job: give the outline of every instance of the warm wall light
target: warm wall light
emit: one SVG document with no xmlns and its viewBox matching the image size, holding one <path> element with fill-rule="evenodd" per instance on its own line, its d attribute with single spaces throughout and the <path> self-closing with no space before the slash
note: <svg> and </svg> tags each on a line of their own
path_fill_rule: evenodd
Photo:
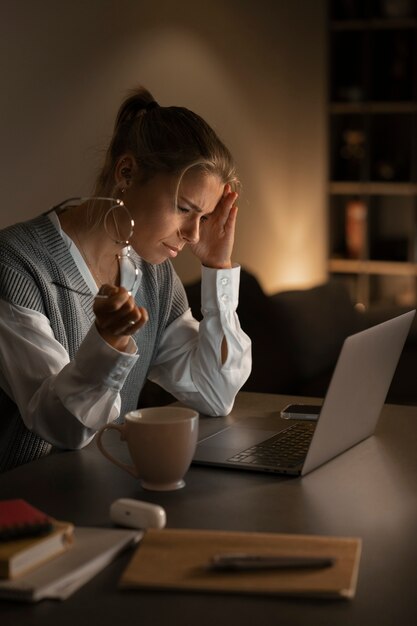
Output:
<svg viewBox="0 0 417 626">
<path fill-rule="evenodd" d="M 139 40 L 125 42 L 130 51 L 123 59 L 139 58 L 141 80 L 155 93 L 163 105 L 182 103 L 204 116 L 229 146 L 237 159 L 243 184 L 239 205 L 238 225 L 233 259 L 256 275 L 266 292 L 270 293 L 288 288 L 307 287 L 326 280 L 325 199 L 324 126 L 316 122 L 314 108 L 323 115 L 322 102 L 295 97 L 287 84 L 285 90 L 276 78 L 277 88 L 260 101 L 259 89 L 270 90 L 270 85 L 251 85 L 251 89 L 243 88 L 230 64 L 225 62 L 216 46 L 197 31 L 171 25 L 154 30 Z M 182 281 L 188 283 L 200 277 L 200 266 L 191 254 L 184 252 L 174 262 Z M 283 33 L 282 49 L 287 56 L 295 49 L 291 38 Z M 253 66 L 246 68 L 249 75 L 256 76 L 259 71 L 259 59 L 254 59 Z M 291 63 L 302 63 L 304 72 L 305 58 L 295 62 L 291 56 Z M 126 76 L 126 85 L 134 82 Z M 306 114 L 313 111 L 313 121 Z M 248 65 L 252 59 L 245 56 Z M 122 63 L 118 72 L 124 72 Z M 132 73 L 131 65 L 125 69 Z"/>
<path fill-rule="evenodd" d="M 281 156 L 277 156 L 274 164 L 276 172 L 282 172 L 281 176 L 272 176 L 265 162 L 257 171 L 260 183 L 259 203 L 262 209 L 257 213 L 261 216 L 257 224 L 256 236 L 252 233 L 253 242 L 245 258 L 260 278 L 266 291 L 271 293 L 285 289 L 310 287 L 327 280 L 326 246 L 326 207 L 323 201 L 325 186 L 324 177 L 314 179 L 315 169 L 305 167 L 302 162 L 292 171 Z M 251 225 L 246 223 L 243 228 Z"/>
<path fill-rule="evenodd" d="M 243 184 L 235 249 L 234 260 L 254 272 L 267 292 L 320 282 L 324 278 L 326 250 L 324 212 L 325 96 L 325 2 L 273 2 L 267 3 L 241 2 L 184 3 L 179 12 L 178 3 L 164 2 L 163 11 L 152 3 L 129 1 L 123 3 L 123 37 L 109 36 L 120 13 L 117 2 L 105 2 L 106 10 L 98 10 L 99 2 L 83 3 L 82 20 L 78 3 L 58 3 L 66 8 L 48 16 L 47 25 L 37 2 L 26 2 L 25 12 L 10 9 L 19 3 L 7 2 L 15 23 L 5 30 L 6 44 L 13 52 L 6 69 L 6 82 L 12 86 L 2 121 L 2 151 L 11 155 L 3 169 L 3 191 L 11 197 L 12 204 L 1 215 L 2 227 L 18 219 L 26 219 L 73 193 L 88 195 L 112 131 L 115 112 L 127 90 L 140 82 L 149 88 L 163 105 L 183 104 L 203 115 L 231 148 L 237 160 Z M 185 254 L 178 257 L 178 271 L 185 282 L 200 275 L 200 267 Z M 31 103 L 31 115 L 22 117 L 14 103 L 23 87 Z M 31 171 L 29 184 L 21 186 L 20 171 Z M 74 30 L 78 33 L 76 49 L 68 43 Z M 88 80 L 79 80 L 79 68 L 82 63 Z M 48 54 L 58 40 L 62 43 L 56 55 Z"/>
</svg>

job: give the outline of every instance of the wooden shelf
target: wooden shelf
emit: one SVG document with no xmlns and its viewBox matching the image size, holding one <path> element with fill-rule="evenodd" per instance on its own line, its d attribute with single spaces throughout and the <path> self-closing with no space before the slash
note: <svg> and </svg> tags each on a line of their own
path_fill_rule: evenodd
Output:
<svg viewBox="0 0 417 626">
<path fill-rule="evenodd" d="M 364 260 L 342 259 L 333 258 L 329 260 L 329 270 L 334 273 L 345 274 L 359 274 L 376 275 L 399 276 L 417 276 L 417 263 L 405 262 L 382 261 L 370 260 Z"/>
<path fill-rule="evenodd" d="M 331 102 L 329 106 L 329 112 L 332 114 L 379 114 L 377 113 L 384 114 L 412 114 L 417 112 L 417 102 L 410 101 L 402 102 L 387 102 L 370 101 L 366 102 Z"/>
<path fill-rule="evenodd" d="M 330 24 L 330 29 L 333 31 L 357 31 L 380 30 L 398 30 L 417 29 L 417 18 L 406 17 L 408 18 L 376 18 L 366 19 L 332 20 Z"/>
<path fill-rule="evenodd" d="M 417 183 L 376 182 L 364 182 L 346 181 L 348 182 L 330 181 L 328 189 L 329 193 L 335 195 L 357 195 L 361 196 L 372 195 L 387 195 L 392 196 L 396 195 L 403 196 L 417 196 Z"/>
<path fill-rule="evenodd" d="M 329 99 L 328 103 L 329 155 L 328 205 L 329 209 L 329 251 L 328 270 L 347 285 L 354 299 L 368 305 L 380 302 L 398 302 L 405 297 L 417 304 L 417 18 L 415 9 L 411 18 L 377 17 L 382 7 L 370 0 L 359 0 L 348 7 L 340 0 L 329 0 Z M 349 10 L 356 12 L 358 19 L 339 19 Z M 361 259 L 348 258 L 348 250 L 359 251 Z M 363 209 L 355 212 L 355 203 Z"/>
</svg>

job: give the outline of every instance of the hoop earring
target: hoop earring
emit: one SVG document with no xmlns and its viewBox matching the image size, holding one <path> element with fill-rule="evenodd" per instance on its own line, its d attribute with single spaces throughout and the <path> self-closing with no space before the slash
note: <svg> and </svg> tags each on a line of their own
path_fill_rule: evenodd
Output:
<svg viewBox="0 0 417 626">
<path fill-rule="evenodd" d="M 113 205 L 105 214 L 103 221 L 104 228 L 107 235 L 113 242 L 119 245 L 128 246 L 131 238 L 134 232 L 134 221 L 128 209 L 122 200 L 118 200 L 117 204 Z M 121 211 L 127 221 L 128 227 L 127 237 L 122 234 L 119 226 L 117 212 L 118 210 Z M 111 233 L 109 225 L 109 221 L 111 218 L 114 234 Z"/>
</svg>

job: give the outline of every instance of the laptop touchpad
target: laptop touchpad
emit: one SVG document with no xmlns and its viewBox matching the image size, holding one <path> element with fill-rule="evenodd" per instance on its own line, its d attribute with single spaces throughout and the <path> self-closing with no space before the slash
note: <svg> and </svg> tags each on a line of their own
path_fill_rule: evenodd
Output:
<svg viewBox="0 0 417 626">
<path fill-rule="evenodd" d="M 221 448 L 223 451 L 227 450 L 227 454 L 230 456 L 240 451 L 244 450 L 265 440 L 266 439 L 275 435 L 277 431 L 257 430 L 253 428 L 246 428 L 242 426 L 234 425 L 200 442 L 197 447 L 197 451 L 209 448 Z"/>
</svg>

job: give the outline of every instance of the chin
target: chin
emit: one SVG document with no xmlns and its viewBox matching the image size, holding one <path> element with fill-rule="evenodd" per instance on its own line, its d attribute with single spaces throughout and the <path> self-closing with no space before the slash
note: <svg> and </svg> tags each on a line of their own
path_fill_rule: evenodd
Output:
<svg viewBox="0 0 417 626">
<path fill-rule="evenodd" d="M 160 246 L 156 245 L 158 246 L 150 247 L 148 245 L 147 249 L 137 250 L 137 252 L 142 259 L 146 262 L 150 264 L 157 265 L 161 264 L 171 258 L 169 251 L 169 249 L 164 246 Z"/>
<path fill-rule="evenodd" d="M 149 255 L 145 256 L 145 255 L 140 257 L 146 262 L 153 265 L 158 265 L 163 263 L 169 258 L 168 255 Z"/>
</svg>

